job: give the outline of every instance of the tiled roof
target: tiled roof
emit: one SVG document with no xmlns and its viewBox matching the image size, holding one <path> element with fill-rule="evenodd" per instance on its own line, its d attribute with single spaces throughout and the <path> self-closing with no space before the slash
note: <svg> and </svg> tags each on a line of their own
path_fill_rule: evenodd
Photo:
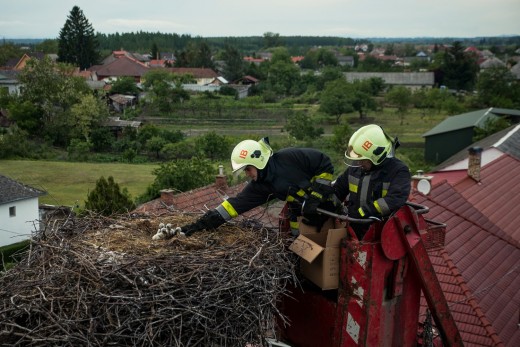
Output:
<svg viewBox="0 0 520 347">
<path fill-rule="evenodd" d="M 428 206 L 430 210 L 426 217 L 447 225 L 446 232 L 446 251 L 469 288 L 468 297 L 472 295 L 476 300 L 475 304 L 481 308 L 483 313 L 506 346 L 520 346 L 520 331 L 517 326 L 518 322 L 518 309 L 520 305 L 520 248 L 515 240 L 486 216 L 448 183 L 446 181 L 434 186 L 427 197 L 415 192 L 413 196 L 415 202 Z M 476 336 L 480 334 L 475 331 L 474 323 L 476 319 L 484 319 L 474 315 L 455 315 L 460 332 L 475 332 Z M 448 300 L 452 305 L 459 300 L 455 297 L 451 298 L 447 295 Z M 456 286 L 461 284 L 450 279 L 451 284 Z M 485 178 L 488 175 L 483 172 Z"/>
<path fill-rule="evenodd" d="M 0 204 L 4 204 L 16 201 L 28 199 L 36 197 L 47 194 L 45 192 L 23 184 L 5 176 L 0 175 Z"/>
<path fill-rule="evenodd" d="M 477 182 L 468 177 L 457 183 L 454 187 L 468 202 L 485 215 L 496 225 L 502 229 L 508 236 L 513 238 L 518 245 L 520 241 L 520 184 L 518 179 L 520 176 L 520 160 L 508 155 L 503 155 L 498 159 L 487 165 L 481 169 L 481 181 Z"/>
<path fill-rule="evenodd" d="M 125 55 L 109 63 L 102 65 L 97 65 L 88 69 L 91 71 L 95 71 L 100 78 L 111 77 L 117 77 L 130 76 L 134 77 L 138 76 L 140 77 L 144 75 L 149 69 L 147 66 L 140 62 Z"/>
<path fill-rule="evenodd" d="M 208 210 L 216 207 L 228 196 L 235 196 L 243 189 L 247 182 L 243 182 L 228 188 L 227 183 L 223 186 L 216 183 L 189 191 L 176 193 L 168 190 L 163 191 L 161 197 L 138 206 L 134 213 L 155 216 L 161 216 L 174 213 L 183 213 L 200 215 Z M 281 206 L 278 202 L 264 206 L 258 207 L 240 216 L 234 220 L 239 221 L 244 218 L 251 219 L 255 219 L 262 222 L 265 227 L 277 228 Z"/>
<path fill-rule="evenodd" d="M 447 253 L 444 248 L 428 249 L 429 257 L 432 263 L 444 294 L 449 304 L 450 311 L 455 321 L 460 333 L 465 347 L 498 346 L 504 346 L 491 324 L 478 304 L 459 271 Z M 422 295 L 419 321 L 424 323 L 427 305 L 425 298 Z"/>
</svg>

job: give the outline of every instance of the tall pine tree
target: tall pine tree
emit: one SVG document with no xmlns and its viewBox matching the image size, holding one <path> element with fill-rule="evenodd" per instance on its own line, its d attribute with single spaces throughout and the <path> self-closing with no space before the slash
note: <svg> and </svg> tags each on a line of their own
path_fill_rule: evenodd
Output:
<svg viewBox="0 0 520 347">
<path fill-rule="evenodd" d="M 60 31 L 58 43 L 58 60 L 61 62 L 69 63 L 83 70 L 98 63 L 99 59 L 99 54 L 98 50 L 99 44 L 97 40 L 92 26 L 84 15 L 82 10 L 78 6 L 74 6 L 69 15 L 63 27 Z"/>
</svg>

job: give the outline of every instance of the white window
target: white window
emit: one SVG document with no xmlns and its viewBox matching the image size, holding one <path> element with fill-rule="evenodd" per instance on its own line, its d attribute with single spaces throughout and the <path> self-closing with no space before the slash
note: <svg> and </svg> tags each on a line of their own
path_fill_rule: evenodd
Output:
<svg viewBox="0 0 520 347">
<path fill-rule="evenodd" d="M 11 206 L 13 207 L 9 207 L 9 216 L 11 217 L 15 217 L 16 215 L 16 206 Z"/>
</svg>

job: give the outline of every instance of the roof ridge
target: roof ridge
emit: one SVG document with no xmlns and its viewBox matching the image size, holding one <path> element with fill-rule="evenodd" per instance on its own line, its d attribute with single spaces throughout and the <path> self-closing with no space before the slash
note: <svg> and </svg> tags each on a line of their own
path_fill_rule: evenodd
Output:
<svg viewBox="0 0 520 347">
<path fill-rule="evenodd" d="M 492 146 L 496 148 L 498 147 L 510 137 L 515 133 L 517 132 L 520 127 L 520 124 L 519 124 L 514 127 L 514 128 L 507 132 L 507 134 L 499 139 L 497 142 L 492 145 Z"/>
<path fill-rule="evenodd" d="M 462 275 L 444 247 L 439 249 L 439 253 L 447 265 L 449 270 L 453 275 L 458 285 L 461 289 L 466 299 L 465 301 L 470 305 L 478 318 L 481 322 L 483 327 L 490 338 L 493 342 L 493 346 L 505 346 L 491 323 L 478 303 L 478 302 L 470 288 L 468 286 Z"/>
</svg>

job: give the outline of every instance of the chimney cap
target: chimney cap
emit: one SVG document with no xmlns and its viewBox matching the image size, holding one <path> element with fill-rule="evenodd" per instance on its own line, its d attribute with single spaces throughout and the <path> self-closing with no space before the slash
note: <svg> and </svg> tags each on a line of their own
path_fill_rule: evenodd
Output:
<svg viewBox="0 0 520 347">
<path fill-rule="evenodd" d="M 482 152 L 484 150 L 480 147 L 476 146 L 474 147 L 470 147 L 468 150 L 470 154 L 477 154 Z"/>
</svg>

